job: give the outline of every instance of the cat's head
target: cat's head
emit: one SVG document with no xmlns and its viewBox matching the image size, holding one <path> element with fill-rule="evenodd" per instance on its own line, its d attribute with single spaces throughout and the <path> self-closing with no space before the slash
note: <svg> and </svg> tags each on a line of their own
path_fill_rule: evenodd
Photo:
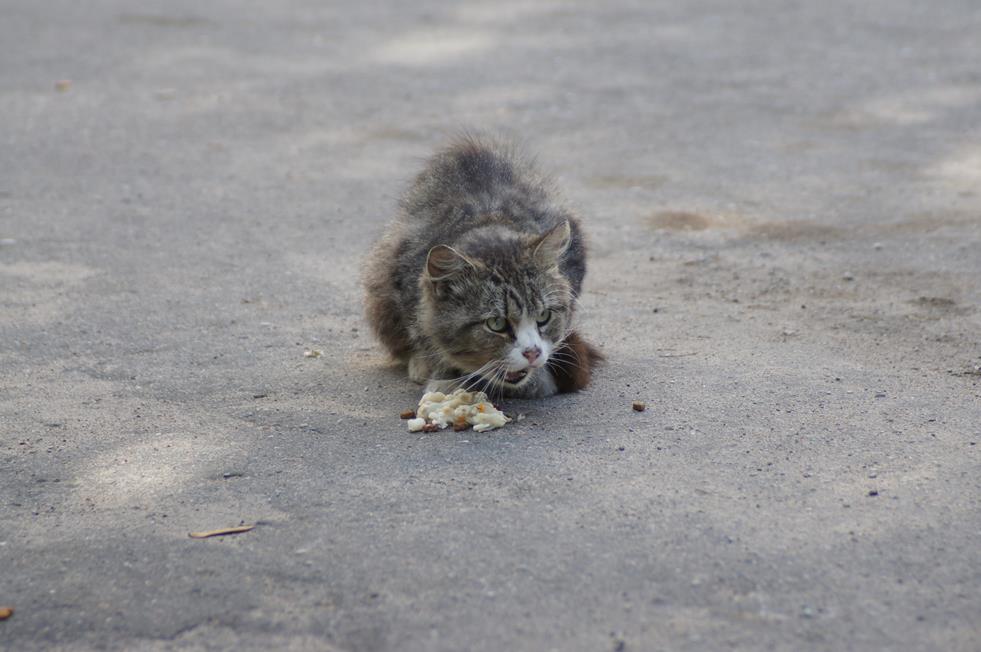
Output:
<svg viewBox="0 0 981 652">
<path fill-rule="evenodd" d="M 463 383 L 482 377 L 491 388 L 522 385 L 536 372 L 553 360 L 558 346 L 569 331 L 575 299 L 568 280 L 560 273 L 559 265 L 570 246 L 571 234 L 569 222 L 565 221 L 542 236 L 530 237 L 492 226 L 476 230 L 454 246 L 438 245 L 430 250 L 421 280 L 422 290 L 421 326 L 444 360 L 463 374 L 474 374 Z"/>
</svg>

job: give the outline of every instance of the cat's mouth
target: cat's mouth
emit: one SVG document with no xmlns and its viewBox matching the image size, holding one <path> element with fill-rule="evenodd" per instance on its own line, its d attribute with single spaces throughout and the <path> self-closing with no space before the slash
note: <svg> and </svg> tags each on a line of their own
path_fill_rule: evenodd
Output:
<svg viewBox="0 0 981 652">
<path fill-rule="evenodd" d="M 511 384 L 518 384 L 522 382 L 529 374 L 528 368 L 523 370 L 508 372 L 504 377 L 504 381 Z"/>
</svg>

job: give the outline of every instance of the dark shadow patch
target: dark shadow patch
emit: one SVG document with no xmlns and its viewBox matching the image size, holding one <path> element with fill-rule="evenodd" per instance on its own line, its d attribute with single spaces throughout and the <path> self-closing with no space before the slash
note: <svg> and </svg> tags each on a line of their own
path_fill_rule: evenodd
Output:
<svg viewBox="0 0 981 652">
<path fill-rule="evenodd" d="M 963 307 L 959 307 L 956 301 L 952 299 L 944 297 L 928 296 L 921 296 L 908 302 L 913 305 L 920 308 L 933 311 L 962 313 L 967 311 Z"/>
<path fill-rule="evenodd" d="M 748 227 L 747 236 L 754 238 L 782 241 L 811 240 L 826 240 L 839 239 L 844 236 L 845 230 L 839 227 L 807 221 L 787 221 L 783 222 L 771 222 L 756 224 Z"/>
<path fill-rule="evenodd" d="M 685 211 L 659 211 L 647 218 L 648 225 L 653 229 L 676 231 L 702 231 L 712 229 L 728 229 L 734 232 L 734 237 L 790 242 L 804 240 L 823 241 L 843 238 L 847 233 L 847 229 L 840 227 L 804 220 L 757 222 L 739 215 L 707 215 Z"/>
<path fill-rule="evenodd" d="M 981 214 L 977 213 L 953 211 L 952 212 L 922 213 L 913 214 L 907 220 L 890 224 L 883 224 L 869 225 L 872 232 L 887 234 L 920 233 L 929 233 L 947 227 L 955 227 L 971 225 L 981 225 Z"/>
<path fill-rule="evenodd" d="M 709 217 L 696 213 L 681 211 L 663 211 L 652 214 L 647 220 L 649 226 L 655 229 L 661 230 L 684 231 L 698 231 L 705 230 L 715 225 L 715 221 Z"/>
</svg>

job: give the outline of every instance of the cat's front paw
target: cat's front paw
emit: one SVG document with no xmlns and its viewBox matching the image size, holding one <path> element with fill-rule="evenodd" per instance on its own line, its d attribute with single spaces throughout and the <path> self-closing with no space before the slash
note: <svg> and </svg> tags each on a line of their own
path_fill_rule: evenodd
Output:
<svg viewBox="0 0 981 652">
<path fill-rule="evenodd" d="M 409 358 L 407 370 L 410 380 L 418 384 L 426 384 L 431 375 L 431 367 L 426 358 L 419 354 L 414 354 Z"/>
<path fill-rule="evenodd" d="M 459 387 L 461 387 L 459 383 L 452 380 L 446 380 L 432 379 L 425 383 L 425 393 L 438 392 L 449 394 Z"/>
</svg>

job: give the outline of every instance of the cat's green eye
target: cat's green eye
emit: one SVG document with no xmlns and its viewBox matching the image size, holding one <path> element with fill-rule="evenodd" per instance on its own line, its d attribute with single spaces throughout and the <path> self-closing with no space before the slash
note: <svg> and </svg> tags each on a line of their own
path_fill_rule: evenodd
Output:
<svg viewBox="0 0 981 652">
<path fill-rule="evenodd" d="M 550 321 L 552 314 L 551 310 L 545 308 L 538 316 L 536 319 L 539 326 L 544 326 Z"/>
<path fill-rule="evenodd" d="M 507 330 L 508 324 L 507 320 L 502 317 L 493 317 L 486 320 L 485 324 L 489 330 L 499 333 L 503 332 Z"/>
</svg>

